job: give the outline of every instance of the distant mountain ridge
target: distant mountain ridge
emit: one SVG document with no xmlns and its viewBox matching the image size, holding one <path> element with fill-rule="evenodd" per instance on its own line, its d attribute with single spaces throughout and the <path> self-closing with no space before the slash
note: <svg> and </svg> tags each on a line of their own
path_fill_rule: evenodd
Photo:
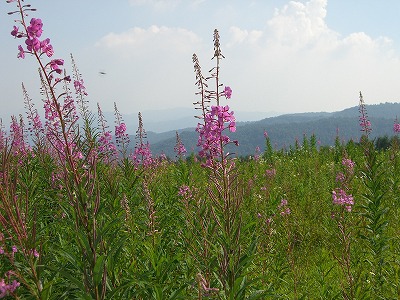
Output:
<svg viewBox="0 0 400 300">
<path fill-rule="evenodd" d="M 196 127 L 198 120 L 194 116 L 200 112 L 192 108 L 171 108 L 173 109 L 157 110 L 150 110 L 141 112 L 146 131 L 151 131 L 157 133 L 163 133 L 169 131 L 174 131 L 178 129 Z M 281 114 L 277 112 L 263 112 L 259 111 L 255 112 L 237 111 L 235 114 L 236 119 L 248 122 L 255 121 L 268 117 L 277 116 Z M 138 113 L 134 113 L 130 114 L 122 114 L 123 119 L 127 127 L 129 134 L 134 134 L 138 125 Z M 105 112 L 104 115 L 107 120 L 114 120 L 114 112 Z M 113 123 L 109 123 L 110 126 Z"/>
<path fill-rule="evenodd" d="M 351 139 L 358 141 L 361 136 L 358 107 L 354 106 L 341 111 L 329 113 L 327 112 L 319 112 L 288 114 L 272 117 L 268 117 L 257 121 L 237 122 L 237 132 L 229 134 L 232 140 L 239 140 L 239 147 L 232 147 L 228 150 L 240 156 L 250 155 L 254 155 L 256 147 L 260 147 L 263 152 L 265 144 L 264 130 L 266 130 L 273 146 L 277 149 L 286 148 L 295 143 L 296 139 L 301 142 L 304 135 L 309 138 L 313 133 L 321 145 L 333 145 L 337 134 L 344 143 Z M 371 138 L 387 135 L 392 137 L 393 133 L 393 123 L 397 116 L 400 116 L 400 103 L 382 103 L 384 104 L 368 105 L 366 106 L 368 117 L 372 125 L 372 129 Z M 146 121 L 144 119 L 144 126 L 147 131 L 150 144 L 153 153 L 157 155 L 163 153 L 170 157 L 176 156 L 173 151 L 176 141 L 175 129 L 161 133 L 156 133 L 147 129 Z M 182 141 L 189 152 L 197 151 L 196 147 L 198 135 L 194 126 L 187 128 L 178 130 Z M 134 135 L 130 139 L 134 141 Z"/>
</svg>

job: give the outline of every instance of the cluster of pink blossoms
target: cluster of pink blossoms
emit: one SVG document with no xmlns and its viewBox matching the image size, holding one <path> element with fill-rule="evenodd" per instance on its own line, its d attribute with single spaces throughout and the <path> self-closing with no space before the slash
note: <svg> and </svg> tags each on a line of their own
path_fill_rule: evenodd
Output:
<svg viewBox="0 0 400 300">
<path fill-rule="evenodd" d="M 14 155 L 21 154 L 25 156 L 25 155 L 29 153 L 33 153 L 33 152 L 29 144 L 25 141 L 24 130 L 23 124 L 19 123 L 14 116 L 13 118 L 12 116 L 12 122 L 10 126 L 11 135 L 12 143 L 11 145 L 12 149 Z"/>
<path fill-rule="evenodd" d="M 25 53 L 36 54 L 40 56 L 45 53 L 49 58 L 53 56 L 54 52 L 53 46 L 50 43 L 50 39 L 48 38 L 41 40 L 39 40 L 43 32 L 43 24 L 41 19 L 37 18 L 32 18 L 29 25 L 26 28 L 26 33 L 20 31 L 18 26 L 13 26 L 13 29 L 10 34 L 16 38 L 26 38 L 25 41 L 26 49 L 21 45 L 18 46 L 19 53 L 16 57 L 24 59 L 25 57 Z M 62 73 L 61 65 L 62 67 L 64 64 L 64 59 L 53 59 L 45 66 L 50 69 L 50 73 L 54 71 L 58 74 Z M 52 76 L 49 77 L 52 79 Z"/>
<path fill-rule="evenodd" d="M 393 128 L 394 133 L 400 133 L 400 123 L 398 123 L 398 120 L 396 116 L 396 119 L 394 123 Z"/>
<path fill-rule="evenodd" d="M 99 145 L 98 149 L 99 153 L 108 154 L 115 156 L 117 151 L 116 147 L 115 146 L 112 141 L 112 135 L 110 131 L 104 131 L 100 136 L 99 141 Z"/>
<path fill-rule="evenodd" d="M 134 153 L 130 155 L 131 159 L 132 159 L 135 166 L 137 166 L 141 164 L 146 167 L 151 165 L 153 162 L 152 153 L 151 151 L 149 142 L 148 142 L 140 144 L 136 147 L 135 148 Z"/>
<path fill-rule="evenodd" d="M 121 123 L 121 124 L 116 126 L 115 129 L 115 136 L 118 138 L 122 138 L 126 133 L 127 128 L 125 123 Z"/>
<path fill-rule="evenodd" d="M 278 208 L 280 211 L 280 215 L 282 216 L 289 215 L 291 212 L 290 208 L 286 205 L 288 205 L 288 201 L 286 199 L 282 199 L 280 205 L 279 203 Z"/>
<path fill-rule="evenodd" d="M 78 79 L 80 80 L 75 80 L 74 82 L 74 86 L 76 93 L 85 95 L 86 97 L 88 94 L 86 90 L 86 86 L 85 88 L 83 79 Z"/>
<path fill-rule="evenodd" d="M 177 131 L 176 133 L 176 143 L 174 148 L 174 152 L 175 152 L 177 157 L 180 158 L 182 158 L 185 154 L 187 151 L 183 144 L 181 139 Z"/>
<path fill-rule="evenodd" d="M 185 147 L 182 143 L 178 144 L 174 147 L 175 154 L 176 153 L 178 157 L 179 155 L 179 157 L 185 155 L 185 154 L 187 151 Z"/>
<path fill-rule="evenodd" d="M 231 142 L 229 137 L 223 134 L 223 130 L 229 129 L 230 132 L 235 132 L 236 128 L 235 117 L 233 116 L 234 112 L 229 110 L 229 106 L 228 105 L 224 106 L 212 106 L 210 111 L 205 115 L 204 124 L 198 124 L 196 130 L 199 134 L 198 142 L 197 146 L 201 146 L 201 150 L 199 151 L 199 155 L 208 159 L 217 158 L 221 156 L 222 148 L 226 145 Z M 238 144 L 237 141 L 232 141 L 236 144 Z"/>
<path fill-rule="evenodd" d="M 15 280 L 14 279 L 11 283 L 11 277 L 15 274 L 11 271 L 9 271 L 5 273 L 5 277 L 9 278 L 8 279 L 8 283 L 7 284 L 4 278 L 0 278 L 0 298 L 3 298 L 8 296 L 12 294 L 20 285 L 20 283 Z M 7 253 L 5 249 L 2 247 L 0 247 L 0 255 L 5 255 L 12 258 L 13 260 L 15 253 L 19 251 L 18 250 L 16 246 L 14 244 L 11 248 L 11 252 Z M 4 236 L 0 231 L 0 242 L 4 240 Z"/>
<path fill-rule="evenodd" d="M 2 298 L 6 297 L 15 292 L 15 291 L 20 285 L 20 283 L 15 280 L 14 279 L 11 283 L 7 284 L 4 279 L 1 279 L 0 282 L 0 298 Z"/>
<path fill-rule="evenodd" d="M 277 208 L 279 212 L 279 216 L 280 215 L 283 217 L 287 216 L 291 214 L 291 211 L 288 205 L 288 200 L 286 199 L 281 199 L 281 201 Z M 266 226 L 270 226 L 272 222 L 273 222 L 276 216 L 275 212 L 274 214 L 270 215 L 265 221 Z M 264 216 L 260 213 L 257 213 L 257 218 L 260 219 Z"/>
<path fill-rule="evenodd" d="M 189 186 L 185 185 L 181 185 L 183 186 L 180 186 L 178 193 L 178 195 L 186 199 L 188 199 L 192 197 L 192 193 Z"/>
<path fill-rule="evenodd" d="M 352 208 L 352 205 L 354 205 L 354 200 L 352 195 L 351 194 L 347 194 L 343 189 L 339 189 L 339 188 L 333 191 L 332 190 L 332 194 L 333 204 L 342 206 L 346 206 L 345 207 L 348 212 L 351 212 Z"/>
<path fill-rule="evenodd" d="M 335 205 L 345 206 L 346 210 L 350 213 L 354 204 L 354 199 L 352 195 L 347 192 L 348 188 L 349 180 L 349 176 L 353 175 L 355 163 L 351 159 L 344 157 L 342 160 L 342 164 L 344 167 L 344 172 L 339 172 L 336 177 L 336 182 L 339 182 L 339 187 L 332 191 L 332 197 L 334 206 Z"/>
<path fill-rule="evenodd" d="M 350 159 L 348 158 L 343 158 L 342 161 L 342 165 L 346 167 L 346 171 L 351 174 L 353 174 L 354 170 L 355 163 Z"/>
<path fill-rule="evenodd" d="M 368 137 L 369 133 L 372 131 L 371 123 L 368 118 L 366 109 L 362 94 L 360 92 L 359 111 L 360 115 L 359 120 L 361 128 L 362 133 L 363 131 Z"/>
<path fill-rule="evenodd" d="M 265 172 L 266 177 L 271 178 L 275 176 L 276 174 L 276 169 L 272 168 L 273 169 L 267 169 Z"/>
<path fill-rule="evenodd" d="M 232 89 L 228 86 L 227 85 L 224 89 L 224 93 L 223 91 L 224 96 L 228 99 L 230 99 L 232 94 Z"/>
</svg>

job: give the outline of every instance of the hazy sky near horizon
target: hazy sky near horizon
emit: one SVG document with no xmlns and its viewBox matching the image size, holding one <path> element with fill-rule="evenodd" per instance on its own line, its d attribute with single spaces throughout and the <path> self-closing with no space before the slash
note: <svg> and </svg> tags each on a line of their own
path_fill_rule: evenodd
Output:
<svg viewBox="0 0 400 300">
<path fill-rule="evenodd" d="M 98 101 L 104 111 L 112 111 L 114 101 L 123 114 L 158 109 L 189 107 L 197 100 L 192 58 L 193 53 L 197 53 L 204 73 L 213 67 L 213 31 L 216 27 L 220 32 L 222 53 L 225 57 L 221 64 L 221 82 L 233 89 L 232 99 L 227 102 L 233 110 L 245 111 L 286 112 L 335 111 L 357 105 L 359 91 L 363 92 L 365 103 L 400 102 L 400 0 L 394 0 L 224 0 L 125 0 L 111 1 L 95 0 L 44 1 L 24 1 L 38 9 L 29 15 L 43 20 L 43 38 L 49 37 L 55 51 L 54 58 L 66 59 L 67 72 L 71 74 L 69 54 L 73 54 L 86 85 L 92 109 Z M 6 14 L 16 6 L 0 1 L 0 39 L 2 43 L 0 77 L 0 118 L 23 111 L 23 100 L 21 86 L 23 81 L 38 110 L 42 111 L 36 62 L 29 55 L 23 60 L 17 59 L 18 47 L 24 40 L 14 40 L 10 34 L 15 16 Z"/>
</svg>

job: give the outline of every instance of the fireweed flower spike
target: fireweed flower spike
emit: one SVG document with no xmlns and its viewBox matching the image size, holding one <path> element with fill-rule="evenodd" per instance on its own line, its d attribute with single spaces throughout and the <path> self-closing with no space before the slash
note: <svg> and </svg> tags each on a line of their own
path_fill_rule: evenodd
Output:
<svg viewBox="0 0 400 300">
<path fill-rule="evenodd" d="M 227 144 L 231 142 L 230 138 L 222 133 L 227 129 L 231 132 L 236 132 L 236 127 L 235 118 L 233 115 L 233 111 L 229 113 L 229 106 L 211 106 L 211 112 L 206 113 L 204 121 L 204 125 L 199 123 L 196 129 L 199 135 L 197 146 L 201 147 L 199 154 L 202 158 L 203 157 L 207 158 L 207 166 L 211 163 L 210 159 L 218 158 L 222 158 L 223 154 L 223 149 Z"/>
<path fill-rule="evenodd" d="M 370 132 L 372 131 L 371 124 L 368 118 L 368 117 L 365 105 L 362 94 L 360 91 L 359 98 L 359 111 L 360 115 L 359 120 L 360 121 L 361 131 L 368 137 Z"/>
<path fill-rule="evenodd" d="M 232 94 L 232 89 L 228 86 L 226 86 L 224 90 L 224 94 L 227 99 L 230 99 Z"/>
<path fill-rule="evenodd" d="M 135 139 L 136 137 L 136 143 L 134 152 L 131 156 L 132 159 L 136 167 L 141 164 L 145 167 L 147 167 L 151 165 L 153 161 L 149 141 L 145 142 L 147 135 L 143 125 L 143 121 L 141 113 L 139 111 L 138 116 L 138 130 L 137 128 Z"/>
<path fill-rule="evenodd" d="M 55 71 L 56 73 L 60 74 L 62 73 L 62 69 L 59 67 L 64 65 L 64 60 L 62 59 L 55 59 L 51 61 L 50 61 L 48 65 L 50 67 L 51 71 Z"/>
<path fill-rule="evenodd" d="M 103 155 L 104 159 L 107 161 L 114 160 L 117 156 L 117 149 L 113 142 L 112 141 L 112 132 L 108 128 L 107 122 L 101 109 L 99 103 L 97 103 L 99 128 L 101 132 L 98 142 L 99 143 L 98 148 L 98 152 Z"/>
<path fill-rule="evenodd" d="M 219 73 L 220 67 L 219 65 L 222 58 L 225 58 L 222 53 L 220 46 L 220 37 L 219 33 L 217 29 L 215 29 L 214 32 L 213 36 L 214 42 L 214 55 L 212 59 L 216 58 L 216 66 L 210 70 L 211 76 L 211 77 L 215 79 L 216 85 L 215 84 L 216 88 L 215 93 L 214 91 L 210 91 L 211 97 L 215 98 L 217 106 L 221 105 L 219 100 L 220 95 L 219 88 L 221 86 L 219 80 Z"/>
<path fill-rule="evenodd" d="M 398 134 L 399 132 L 400 134 L 400 123 L 398 121 L 397 115 L 396 118 L 394 122 L 393 129 L 394 133 Z"/>
<path fill-rule="evenodd" d="M 116 144 L 123 156 L 124 159 L 126 156 L 127 149 L 130 141 L 128 133 L 126 133 L 127 127 L 126 129 L 126 125 L 123 120 L 122 116 L 117 107 L 116 103 L 114 102 L 115 127 L 115 134 Z"/>
<path fill-rule="evenodd" d="M 347 194 L 343 189 L 337 189 L 333 191 L 332 190 L 332 194 L 333 204 L 341 206 L 345 206 L 346 210 L 350 213 L 352 209 L 352 205 L 354 205 L 354 199 L 352 195 L 351 194 Z"/>
<path fill-rule="evenodd" d="M 174 148 L 174 150 L 176 154 L 177 158 L 182 158 L 185 154 L 187 151 L 183 144 L 181 139 L 177 131 L 176 132 L 176 144 Z"/>
<path fill-rule="evenodd" d="M 242 216 L 240 210 L 243 203 L 243 196 L 238 187 L 238 171 L 235 165 L 235 161 L 226 150 L 226 146 L 232 143 L 237 145 L 237 141 L 232 141 L 226 132 L 236 132 L 236 120 L 233 113 L 228 105 L 224 106 L 220 103 L 221 97 L 230 98 L 232 90 L 226 86 L 222 91 L 222 85 L 219 81 L 220 61 L 224 57 L 221 52 L 218 30 L 214 30 L 214 57 L 215 66 L 209 71 L 210 77 L 203 77 L 197 56 L 193 55 L 194 66 L 196 77 L 197 95 L 201 95 L 201 100 L 195 103 L 201 111 L 202 115 L 198 118 L 202 121 L 197 124 L 196 130 L 199 134 L 197 146 L 199 147 L 199 156 L 206 161 L 201 166 L 207 169 L 210 182 L 207 191 L 208 196 L 201 205 L 206 211 L 213 212 L 209 222 L 214 224 L 219 229 L 199 237 L 198 243 L 206 248 L 209 240 L 217 240 L 219 245 L 215 245 L 215 249 L 219 248 L 222 254 L 218 256 L 218 270 L 210 270 L 207 272 L 218 274 L 218 280 L 226 295 L 232 295 L 237 292 L 234 283 L 242 276 L 244 270 L 249 266 L 239 266 L 238 262 L 241 261 L 242 254 L 243 232 Z M 210 80 L 215 81 L 215 86 L 212 90 L 208 85 Z M 208 106 L 212 100 L 215 105 Z"/>
<path fill-rule="evenodd" d="M 349 184 L 354 173 L 355 163 L 350 159 L 345 156 L 342 160 L 343 171 L 338 173 L 336 177 L 336 181 L 339 186 L 332 191 L 332 200 L 334 205 L 344 206 L 347 211 L 351 213 L 352 207 L 354 204 L 354 200 L 353 196 L 349 192 Z"/>
</svg>

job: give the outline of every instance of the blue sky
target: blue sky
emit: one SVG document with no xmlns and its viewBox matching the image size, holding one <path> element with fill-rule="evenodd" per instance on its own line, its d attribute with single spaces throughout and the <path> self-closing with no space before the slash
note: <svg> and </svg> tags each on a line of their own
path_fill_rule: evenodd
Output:
<svg viewBox="0 0 400 300">
<path fill-rule="evenodd" d="M 157 109 L 190 107 L 196 102 L 192 54 L 197 53 L 204 71 L 210 69 L 213 46 L 212 36 L 214 28 L 220 29 L 222 51 L 226 58 L 222 61 L 221 81 L 234 90 L 229 104 L 233 110 L 278 112 L 336 111 L 358 104 L 358 92 L 362 91 L 367 104 L 399 101 L 400 89 L 400 0 L 300 0 L 296 1 L 278 0 L 131 0 L 105 1 L 100 0 L 38 1 L 27 1 L 38 10 L 29 16 L 42 18 L 44 25 L 42 38 L 49 37 L 55 49 L 54 57 L 67 59 L 72 52 L 84 79 L 92 109 L 98 101 L 104 111 L 112 111 L 114 100 L 122 113 L 129 113 Z M 42 108 L 36 62 L 28 56 L 25 60 L 17 59 L 17 47 L 22 41 L 13 39 L 10 34 L 14 16 L 8 16 L 7 12 L 14 9 L 14 5 L 0 1 L 0 39 L 2 43 L 0 77 L 0 118 L 23 111 L 22 81 L 39 109 Z M 67 71 L 72 70 L 67 63 Z"/>
</svg>

